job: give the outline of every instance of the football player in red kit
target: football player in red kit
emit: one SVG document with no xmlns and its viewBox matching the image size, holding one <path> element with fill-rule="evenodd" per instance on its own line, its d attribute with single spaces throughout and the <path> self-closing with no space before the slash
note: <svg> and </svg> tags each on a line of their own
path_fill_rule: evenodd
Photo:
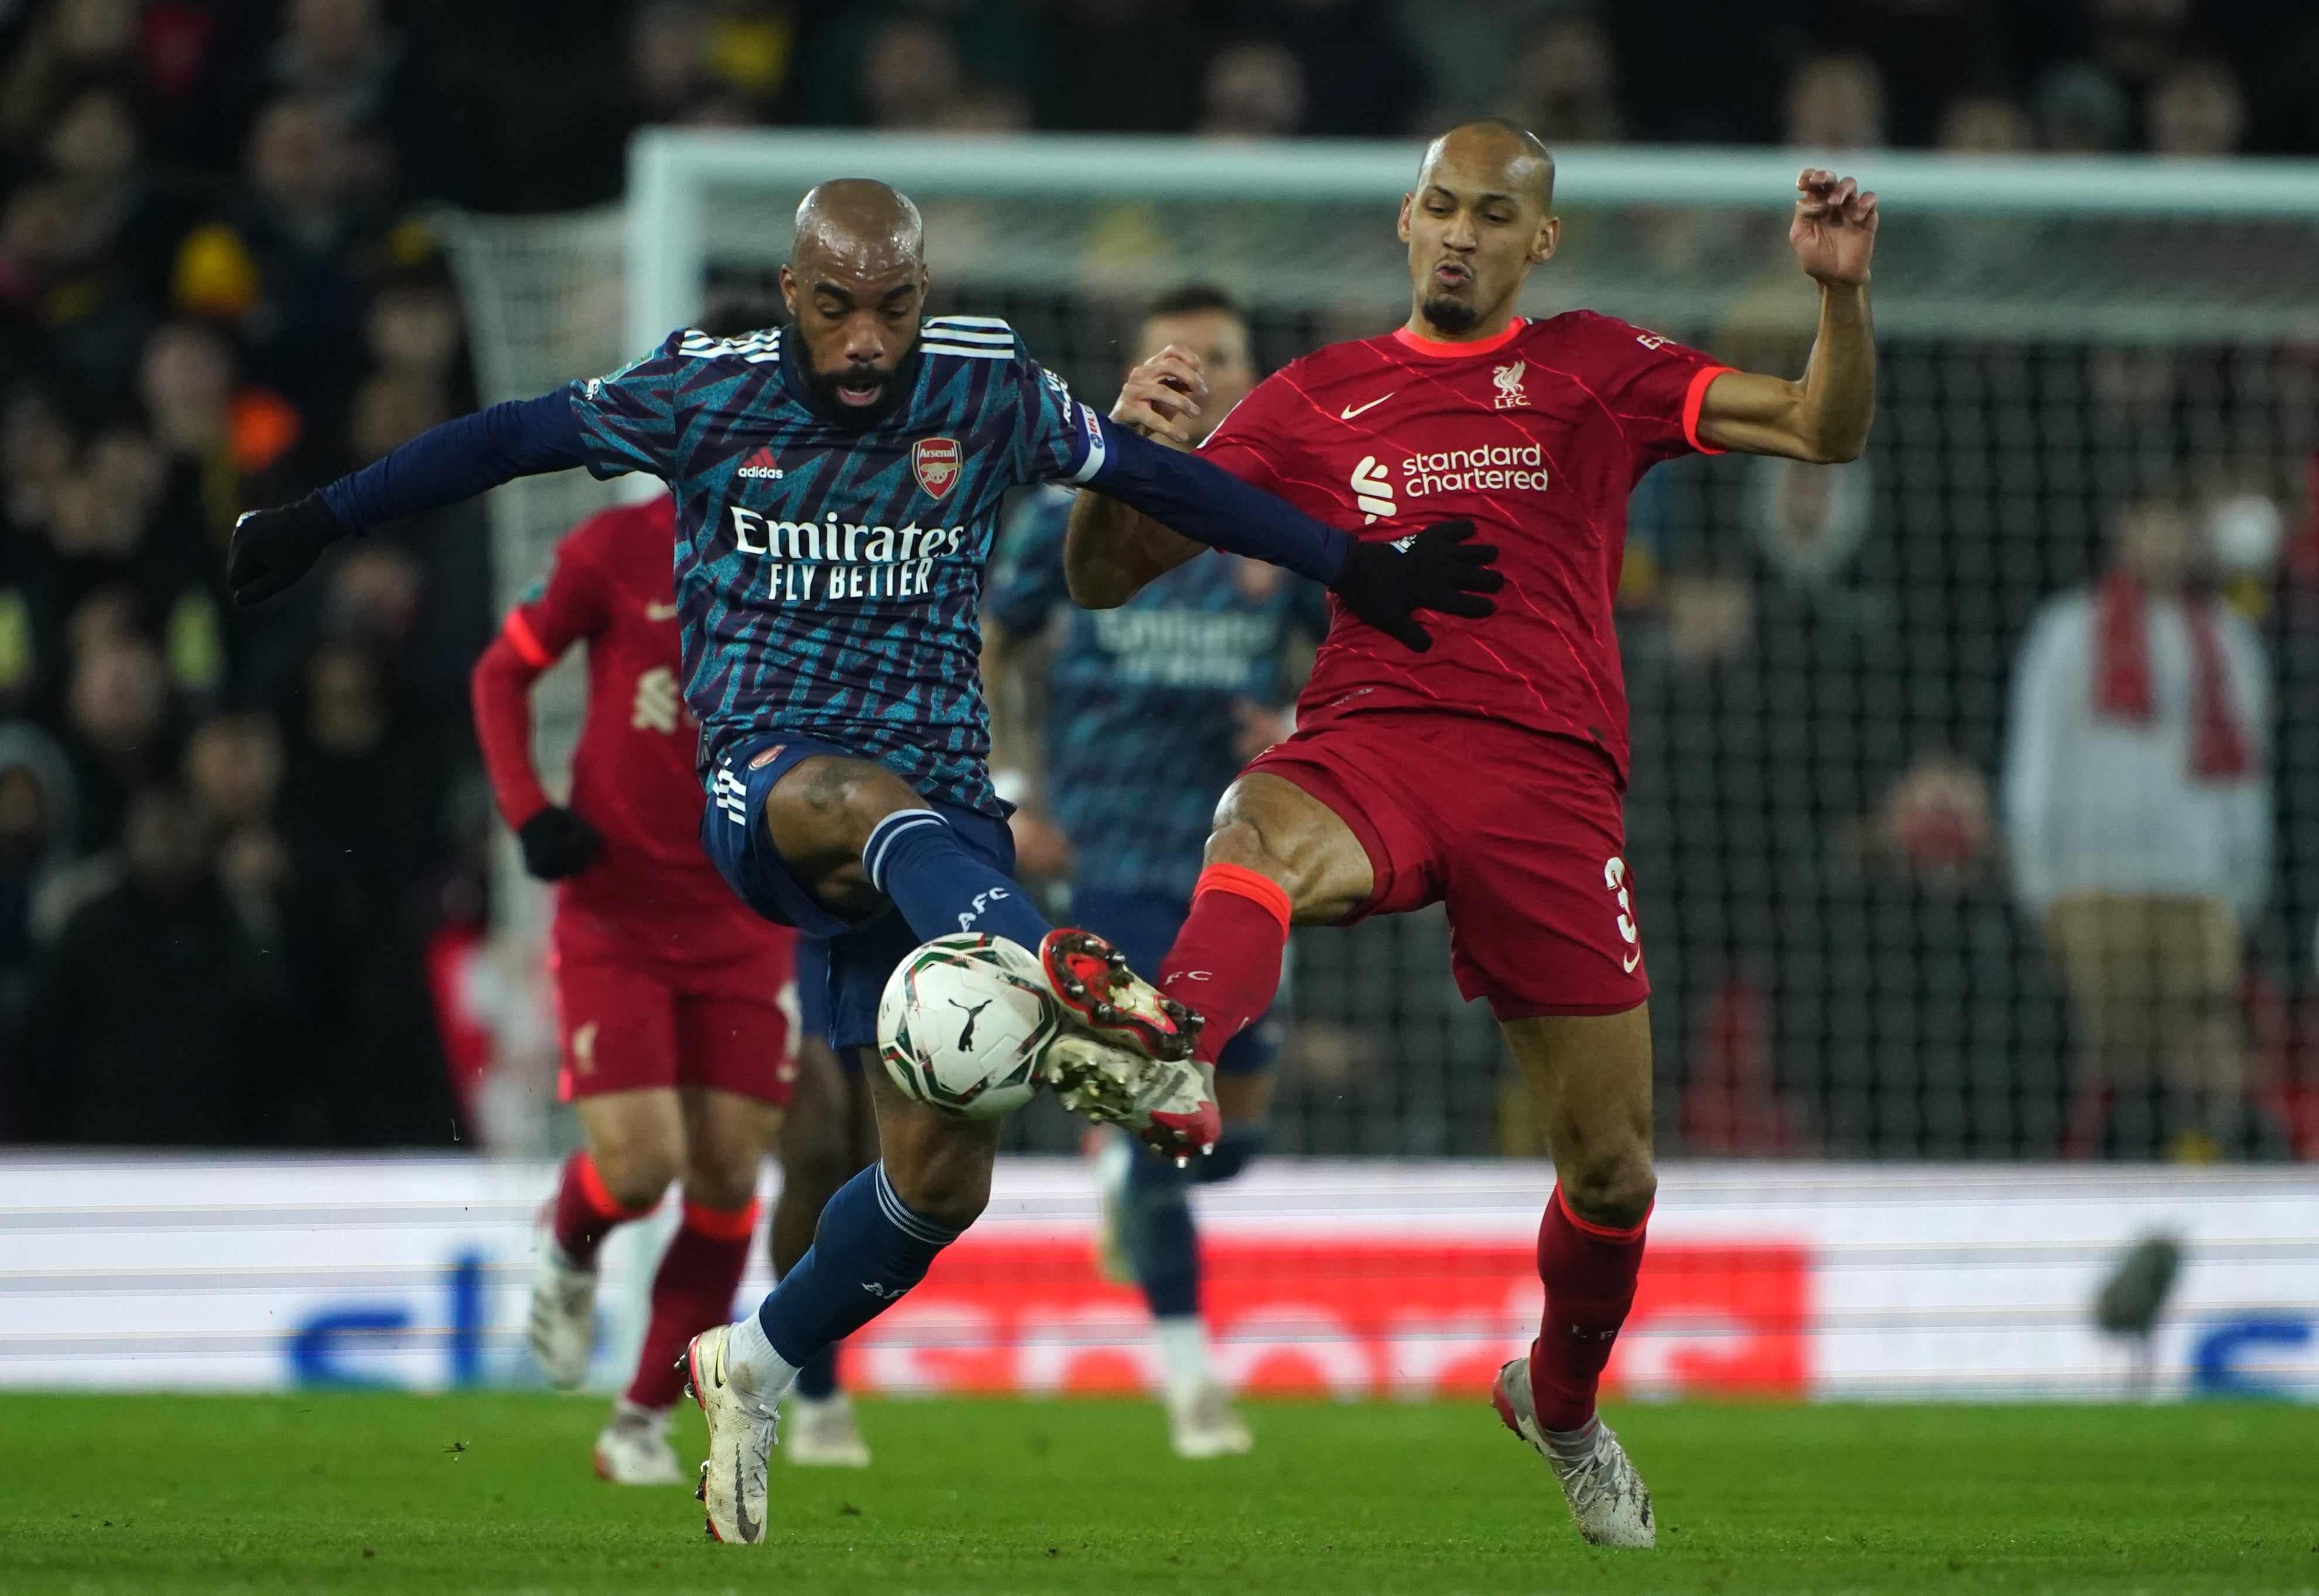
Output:
<svg viewBox="0 0 2319 1596">
<path fill-rule="evenodd" d="M 1532 135 L 1493 121 L 1457 128 L 1430 146 L 1399 218 L 1414 291 L 1409 320 L 1392 335 L 1326 347 L 1281 370 L 1244 398 L 1201 446 L 1214 463 L 1323 518 L 1361 518 L 1371 537 L 1400 539 L 1429 522 L 1470 518 L 1506 578 L 1487 622 L 1434 616 L 1384 633 L 1338 608 L 1299 707 L 1295 734 L 1253 761 L 1221 802 L 1193 909 L 1160 972 L 1163 989 L 1205 1015 L 1198 1056 L 1206 1060 L 1271 1003 L 1290 924 L 1335 924 L 1444 902 L 1460 990 L 1488 1000 L 1535 1091 L 1558 1177 L 1538 1239 L 1545 1312 L 1529 1356 L 1506 1364 L 1493 1392 L 1500 1415 L 1552 1466 L 1583 1535 L 1600 1545 L 1654 1545 L 1649 1492 L 1594 1407 L 1599 1378 L 1632 1300 L 1653 1197 L 1647 989 L 1633 882 L 1622 855 L 1628 715 L 1612 616 L 1630 490 L 1652 464 L 1685 453 L 1737 450 L 1827 464 L 1857 456 L 1873 418 L 1874 358 L 1867 287 L 1877 217 L 1876 198 L 1827 170 L 1804 171 L 1790 237 L 1800 267 L 1819 285 L 1818 338 L 1800 381 L 1739 373 L 1648 330 L 1584 311 L 1528 321 L 1514 311 L 1524 282 L 1556 249 L 1552 158 Z M 1092 609 L 1115 606 L 1200 547 L 1086 490 L 1076 504 L 1065 558 L 1073 597 Z M 1205 392 L 1195 356 L 1176 348 L 1133 371 L 1112 418 L 1180 444 Z"/>
<path fill-rule="evenodd" d="M 791 929 L 764 921 L 733 896 L 698 843 L 705 795 L 695 768 L 696 728 L 681 695 L 672 555 L 675 536 L 672 500 L 664 496 L 588 518 L 559 543 L 547 581 L 511 613 L 473 673 L 474 724 L 499 804 L 534 877 L 558 882 L 552 951 L 564 1057 L 560 1093 L 576 1105 L 588 1145 L 568 1160 L 541 1228 L 530 1318 L 530 1346 L 553 1384 L 578 1385 L 592 1358 L 597 1251 L 612 1228 L 655 1210 L 672 1180 L 681 1180 L 682 1217 L 652 1284 L 650 1321 L 633 1379 L 595 1445 L 598 1473 L 621 1483 L 685 1483 L 665 1430 L 682 1383 L 676 1366 L 691 1337 L 728 1319 L 754 1228 L 756 1177 L 795 1078 Z M 578 641 L 587 643 L 588 700 L 566 806 L 551 803 L 532 764 L 529 687 Z"/>
</svg>

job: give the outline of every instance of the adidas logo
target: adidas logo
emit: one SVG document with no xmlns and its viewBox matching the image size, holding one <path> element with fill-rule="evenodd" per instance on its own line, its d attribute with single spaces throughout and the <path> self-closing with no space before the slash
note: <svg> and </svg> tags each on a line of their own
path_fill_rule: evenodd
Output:
<svg viewBox="0 0 2319 1596">
<path fill-rule="evenodd" d="M 780 480 L 784 474 L 769 446 L 761 446 L 744 460 L 736 473 L 739 477 L 748 479 Z"/>
</svg>

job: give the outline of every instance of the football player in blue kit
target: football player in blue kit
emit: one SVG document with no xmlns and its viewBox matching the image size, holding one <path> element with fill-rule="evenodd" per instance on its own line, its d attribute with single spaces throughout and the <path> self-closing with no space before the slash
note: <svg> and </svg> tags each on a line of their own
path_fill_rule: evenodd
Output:
<svg viewBox="0 0 2319 1596">
<path fill-rule="evenodd" d="M 762 914 L 830 942 L 830 1042 L 840 1049 L 872 1046 L 878 998 L 889 971 L 920 942 L 959 931 L 996 934 L 1034 951 L 1074 1028 L 1050 1048 L 1045 1075 L 1066 1100 L 1184 1155 L 1213 1143 L 1221 1124 L 1206 1069 L 1190 1058 L 1197 1027 L 1091 932 L 1050 928 L 1013 879 L 1007 807 L 991 789 L 979 661 L 980 588 L 1006 491 L 1046 480 L 1091 484 L 1192 538 L 1287 567 L 1328 586 L 1349 611 L 1404 629 L 1412 609 L 1484 616 L 1500 579 L 1466 523 L 1430 527 L 1396 542 L 1365 542 L 1087 410 L 995 320 L 923 315 L 928 283 L 917 208 L 883 183 L 848 178 L 818 185 L 801 203 L 781 288 L 792 325 L 728 340 L 684 329 L 624 370 L 444 424 L 295 504 L 244 516 L 228 556 L 236 600 L 255 603 L 289 587 L 338 539 L 529 473 L 582 466 L 601 476 L 644 471 L 668 482 L 678 509 L 674 565 L 685 690 L 709 780 L 702 843 L 731 887 Z M 871 1069 L 882 1153 L 823 1209 L 814 1245 L 752 1316 L 696 1337 L 688 1355 L 691 1384 L 710 1428 L 701 1485 L 711 1532 L 724 1541 L 762 1542 L 777 1405 L 801 1366 L 902 1297 L 987 1204 L 997 1126 L 938 1115 Z"/>
<path fill-rule="evenodd" d="M 1002 790 L 1024 789 L 1016 829 L 1059 825 L 1071 856 L 1070 918 L 1124 951 L 1132 967 L 1156 969 L 1181 926 L 1200 873 L 1216 802 L 1247 761 L 1289 732 L 1288 707 L 1329 618 L 1322 590 L 1272 566 L 1226 555 L 1179 565 L 1114 610 L 1082 611 L 1069 604 L 1063 554 L 1073 493 L 1050 486 L 1027 499 L 1003 542 L 986 611 L 986 660 Z M 1184 1163 L 1144 1153 L 1123 1132 L 1104 1134 L 1096 1155 L 1106 1264 L 1140 1285 L 1153 1318 L 1174 1450 L 1199 1459 L 1249 1450 L 1252 1439 L 1216 1375 L 1201 1312 L 1199 1255 L 1187 1187 L 1232 1178 L 1259 1147 L 1284 1021 L 1275 1011 L 1227 1042 L 1215 1065 L 1223 1128 L 1213 1148 Z M 1187 428 L 1195 445 L 1257 381 L 1246 322 L 1230 299 L 1215 289 L 1193 285 L 1155 302 L 1142 322 L 1132 365 L 1176 345 L 1199 356 L 1208 399 Z M 1026 673 L 1043 661 L 1044 745 L 1028 731 Z M 1053 628 L 1051 657 L 1034 645 Z"/>
</svg>

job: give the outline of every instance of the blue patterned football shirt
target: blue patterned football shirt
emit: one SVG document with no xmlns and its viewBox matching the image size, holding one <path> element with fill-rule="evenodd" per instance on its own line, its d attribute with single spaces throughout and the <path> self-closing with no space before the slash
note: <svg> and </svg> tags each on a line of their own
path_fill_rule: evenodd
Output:
<svg viewBox="0 0 2319 1596">
<path fill-rule="evenodd" d="M 1005 493 L 1019 484 L 1090 478 L 1104 461 L 1100 430 L 1060 380 L 1042 371 L 1005 322 L 973 316 L 928 319 L 917 348 L 899 375 L 901 401 L 874 426 L 854 429 L 826 419 L 810 404 L 798 340 L 774 329 L 728 340 L 680 329 L 654 354 L 608 377 L 573 384 L 571 396 L 590 470 L 600 477 L 644 470 L 670 482 L 678 512 L 675 575 L 686 699 L 703 729 L 704 765 L 739 741 L 782 730 L 829 743 L 892 769 L 928 796 L 998 816 L 1007 812 L 988 780 L 988 726 L 979 678 L 979 602 Z"/>
<path fill-rule="evenodd" d="M 1057 821 L 1073 840 L 1079 886 L 1101 891 L 1163 893 L 1188 901 L 1199 873 L 1215 803 L 1244 763 L 1238 706 L 1284 708 L 1295 695 L 1294 663 L 1300 638 L 1316 644 L 1329 625 L 1325 596 L 1317 584 L 1229 553 L 1205 553 L 1160 578 L 1118 609 L 1087 612 L 1069 605 L 1062 555 L 1071 494 L 1050 488 L 1025 500 L 1007 532 L 992 582 L 989 617 L 1011 633 L 1038 634 L 1060 610 L 1067 615 L 1047 682 L 1047 798 Z"/>
</svg>

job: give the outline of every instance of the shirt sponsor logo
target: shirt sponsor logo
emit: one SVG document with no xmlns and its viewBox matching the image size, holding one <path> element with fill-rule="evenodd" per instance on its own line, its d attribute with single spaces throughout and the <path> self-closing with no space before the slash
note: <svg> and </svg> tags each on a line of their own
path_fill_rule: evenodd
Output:
<svg viewBox="0 0 2319 1596">
<path fill-rule="evenodd" d="M 1495 367 L 1492 374 L 1496 392 L 1493 400 L 1493 409 L 1503 410 L 1526 407 L 1529 401 L 1523 391 L 1523 383 L 1527 362 L 1517 360 L 1510 365 Z"/>
<path fill-rule="evenodd" d="M 944 499 L 956 484 L 961 472 L 962 452 L 957 439 L 946 436 L 917 439 L 913 445 L 911 454 L 913 468 L 922 490 L 936 500 Z"/>
<path fill-rule="evenodd" d="M 922 527 L 915 523 L 903 527 L 842 522 L 833 511 L 819 521 L 775 520 L 747 506 L 727 505 L 725 509 L 735 553 L 776 560 L 766 574 L 765 596 L 778 602 L 921 598 L 930 594 L 935 560 L 964 552 L 970 529 L 966 526 Z"/>
<path fill-rule="evenodd" d="M 785 474 L 769 446 L 761 446 L 744 460 L 736 473 L 739 478 L 756 480 L 781 480 Z"/>
<path fill-rule="evenodd" d="M 1365 512 L 1367 523 L 1394 516 L 1397 508 L 1390 475 L 1373 455 L 1363 457 L 1351 473 L 1350 482 L 1356 500 L 1356 507 Z"/>
<path fill-rule="evenodd" d="M 1419 498 L 1430 494 L 1464 491 L 1545 491 L 1550 479 L 1539 445 L 1489 445 L 1412 455 L 1403 464 L 1398 491 L 1402 497 Z"/>
<path fill-rule="evenodd" d="M 1392 392 L 1360 405 L 1345 407 L 1340 411 L 1340 420 L 1349 420 L 1381 404 L 1392 396 Z"/>
</svg>

